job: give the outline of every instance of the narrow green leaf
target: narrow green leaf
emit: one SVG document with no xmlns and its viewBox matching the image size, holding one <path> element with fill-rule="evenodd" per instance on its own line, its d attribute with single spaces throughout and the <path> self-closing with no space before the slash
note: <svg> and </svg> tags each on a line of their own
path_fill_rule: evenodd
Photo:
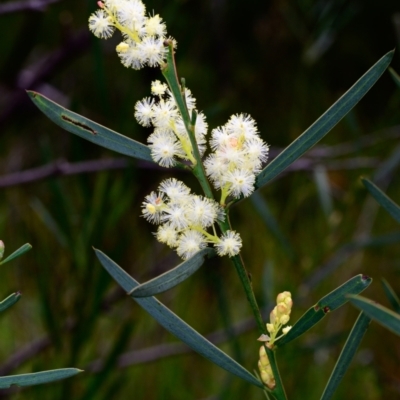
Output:
<svg viewBox="0 0 400 400">
<path fill-rule="evenodd" d="M 42 384 L 51 382 L 63 379 L 68 378 L 83 371 L 78 369 L 72 368 L 66 368 L 64 369 L 59 369 L 34 373 L 25 374 L 0 377 L 0 389 L 8 388 L 12 385 L 25 386 L 30 386 Z"/>
<path fill-rule="evenodd" d="M 285 149 L 262 170 L 256 179 L 256 189 L 260 188 L 270 181 L 278 175 L 319 141 L 354 107 L 369 90 L 373 86 L 389 65 L 393 57 L 394 51 L 390 51 L 385 55 L 373 66 L 338 100 L 317 120 L 300 136 Z"/>
<path fill-rule="evenodd" d="M 20 256 L 31 249 L 33 247 L 28 243 L 26 243 L 6 258 L 0 262 L 0 265 L 2 265 Z"/>
<path fill-rule="evenodd" d="M 206 259 L 215 256 L 215 250 L 211 248 L 206 248 L 194 254 L 194 256 L 180 264 L 176 267 L 153 279 L 136 287 L 128 294 L 134 297 L 149 297 L 166 291 L 174 287 L 186 279 L 199 269 Z"/>
<path fill-rule="evenodd" d="M 400 206 L 398 205 L 392 200 L 382 191 L 373 183 L 370 180 L 362 178 L 362 182 L 367 189 L 370 193 L 381 206 L 400 224 Z"/>
<path fill-rule="evenodd" d="M 2 312 L 4 311 L 16 303 L 21 298 L 21 294 L 18 292 L 12 294 L 2 301 L 0 303 L 0 312 Z"/>
<path fill-rule="evenodd" d="M 387 279 L 382 278 L 381 281 L 382 284 L 386 295 L 392 306 L 396 312 L 400 314 L 400 300 L 396 293 L 391 286 L 386 280 Z"/>
<path fill-rule="evenodd" d="M 212 362 L 231 373 L 258 387 L 263 388 L 263 385 L 252 374 L 221 350 L 210 342 L 191 327 L 165 306 L 154 297 L 140 298 L 131 297 L 166 329 L 194 350 Z M 107 256 L 99 250 L 95 249 L 96 255 L 103 266 L 118 284 L 128 293 L 140 284 L 135 280 Z"/>
<path fill-rule="evenodd" d="M 360 293 L 368 287 L 372 281 L 372 278 L 361 274 L 352 278 L 321 299 L 302 316 L 293 326 L 289 332 L 280 339 L 277 343 L 278 347 L 284 345 L 295 339 L 311 328 L 323 318 L 327 314 L 337 309 L 349 301 L 347 296 L 350 294 L 356 294 Z"/>
<path fill-rule="evenodd" d="M 351 303 L 361 310 L 367 315 L 371 318 L 385 327 L 394 333 L 400 336 L 400 315 L 385 307 L 371 300 L 361 296 L 348 296 Z"/>
<path fill-rule="evenodd" d="M 46 97 L 34 91 L 26 91 L 36 106 L 50 119 L 55 123 L 64 129 L 102 147 L 112 150 L 118 153 L 151 162 L 154 162 L 151 157 L 150 149 L 145 145 L 129 138 L 92 121 L 59 105 Z"/>
<path fill-rule="evenodd" d="M 400 77 L 393 68 L 389 67 L 389 69 L 388 70 L 392 77 L 395 83 L 398 87 L 399 89 L 400 87 Z"/>
<path fill-rule="evenodd" d="M 348 368 L 358 348 L 361 341 L 369 326 L 371 319 L 362 312 L 361 312 L 354 325 L 343 348 L 338 360 L 334 368 L 323 393 L 320 400 L 330 400 Z"/>
</svg>

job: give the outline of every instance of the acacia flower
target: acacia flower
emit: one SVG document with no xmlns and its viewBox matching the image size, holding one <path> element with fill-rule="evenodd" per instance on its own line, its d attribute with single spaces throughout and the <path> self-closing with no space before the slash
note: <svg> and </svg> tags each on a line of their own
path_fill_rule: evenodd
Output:
<svg viewBox="0 0 400 400">
<path fill-rule="evenodd" d="M 155 67 L 163 64 L 165 60 L 167 52 L 164 42 L 167 38 L 166 26 L 159 15 L 145 16 L 146 8 L 141 0 L 106 0 L 97 2 L 100 9 L 92 14 L 89 19 L 89 28 L 95 36 L 105 39 L 111 37 L 116 29 L 122 33 L 123 41 L 115 48 L 123 65 L 135 69 L 140 69 L 145 66 Z M 171 39 L 175 48 L 176 46 L 176 41 Z"/>
<path fill-rule="evenodd" d="M 204 236 L 200 232 L 192 230 L 187 230 L 180 235 L 177 251 L 178 255 L 182 257 L 185 260 L 189 258 L 206 246 L 206 241 Z"/>
<path fill-rule="evenodd" d="M 215 245 L 218 255 L 222 256 L 227 255 L 231 257 L 239 253 L 242 246 L 242 241 L 240 235 L 236 232 L 228 230 L 220 239 L 218 243 Z"/>
</svg>

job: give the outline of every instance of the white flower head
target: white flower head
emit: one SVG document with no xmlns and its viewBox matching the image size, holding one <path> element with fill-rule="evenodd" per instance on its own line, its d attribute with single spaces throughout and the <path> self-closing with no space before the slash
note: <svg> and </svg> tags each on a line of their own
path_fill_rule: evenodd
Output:
<svg viewBox="0 0 400 400">
<path fill-rule="evenodd" d="M 158 229 L 156 234 L 155 234 L 157 239 L 159 242 L 167 244 L 169 247 L 174 248 L 178 245 L 178 233 L 176 229 L 172 226 L 170 224 L 166 223 L 167 224 L 160 225 Z"/>
<path fill-rule="evenodd" d="M 222 256 L 227 255 L 231 257 L 239 253 L 242 246 L 242 241 L 240 236 L 237 232 L 228 230 L 222 237 L 221 235 L 220 241 L 215 246 L 218 255 Z"/>
<path fill-rule="evenodd" d="M 151 82 L 151 91 L 153 95 L 161 97 L 162 96 L 163 96 L 168 88 L 168 86 L 164 83 L 162 83 L 158 80 Z"/>
<path fill-rule="evenodd" d="M 254 190 L 255 177 L 253 173 L 243 169 L 236 169 L 232 171 L 229 171 L 226 175 L 226 182 L 230 184 L 230 188 L 229 191 L 232 196 L 236 198 L 240 197 L 242 195 L 247 198 Z"/>
<path fill-rule="evenodd" d="M 161 219 L 162 211 L 165 206 L 164 197 L 162 193 L 157 194 L 156 192 L 151 192 L 150 195 L 145 196 L 145 200 L 142 204 L 142 213 L 145 218 L 150 222 L 155 224 L 159 224 Z"/>
<path fill-rule="evenodd" d="M 191 225 L 200 226 L 203 228 L 207 228 L 214 224 L 217 219 L 219 215 L 219 205 L 213 200 L 208 199 L 200 196 L 192 196 L 190 203 L 186 209 L 186 214 L 189 221 Z"/>
<path fill-rule="evenodd" d="M 116 49 L 117 53 L 121 60 L 121 62 L 125 67 L 132 68 L 136 70 L 140 69 L 145 65 L 146 60 L 142 52 L 133 40 L 128 39 L 118 45 Z"/>
<path fill-rule="evenodd" d="M 185 260 L 189 259 L 189 258 L 202 249 L 206 247 L 206 242 L 204 236 L 200 232 L 192 230 L 187 230 L 180 235 L 177 250 L 178 255 L 182 257 Z"/>
<path fill-rule="evenodd" d="M 113 35 L 115 28 L 110 17 L 108 15 L 104 10 L 98 10 L 92 14 L 89 18 L 89 28 L 96 37 L 100 38 L 107 39 Z"/>
<path fill-rule="evenodd" d="M 167 131 L 158 130 L 151 134 L 148 138 L 149 147 L 151 151 L 151 155 L 154 161 L 160 165 L 164 167 L 171 167 L 175 165 L 175 157 L 179 155 L 182 151 L 179 142 L 177 142 L 176 138 L 171 132 Z"/>
<path fill-rule="evenodd" d="M 174 178 L 170 178 L 161 182 L 159 187 L 159 191 L 166 194 L 171 202 L 168 203 L 183 203 L 187 204 L 189 200 L 190 189 L 182 182 Z"/>
<path fill-rule="evenodd" d="M 181 231 L 186 229 L 190 226 L 190 222 L 187 217 L 184 211 L 184 207 L 182 204 L 174 203 L 169 205 L 165 208 L 164 213 L 161 218 L 161 222 L 166 222 L 170 224 L 170 226 L 177 230 Z"/>
<path fill-rule="evenodd" d="M 162 64 L 165 58 L 167 53 L 167 49 L 164 45 L 164 41 L 163 38 L 157 38 L 153 36 L 145 36 L 141 42 L 137 46 L 141 54 L 142 58 L 148 66 L 153 67 L 158 66 Z"/>
<path fill-rule="evenodd" d="M 153 115 L 153 111 L 152 108 L 154 104 L 154 99 L 150 98 L 145 98 L 142 100 L 137 102 L 135 106 L 135 114 L 134 112 L 135 117 L 139 124 L 145 127 L 149 127 L 151 123 L 151 119 Z"/>
<path fill-rule="evenodd" d="M 152 17 L 148 18 L 145 23 L 145 31 L 147 35 L 164 37 L 166 34 L 166 26 L 164 22 L 162 22 L 162 18 L 157 14 Z"/>
<path fill-rule="evenodd" d="M 250 115 L 244 114 L 235 114 L 237 115 L 232 115 L 228 121 L 225 126 L 228 133 L 235 135 L 237 138 L 242 137 L 247 140 L 258 136 L 258 132 L 255 121 Z"/>
</svg>

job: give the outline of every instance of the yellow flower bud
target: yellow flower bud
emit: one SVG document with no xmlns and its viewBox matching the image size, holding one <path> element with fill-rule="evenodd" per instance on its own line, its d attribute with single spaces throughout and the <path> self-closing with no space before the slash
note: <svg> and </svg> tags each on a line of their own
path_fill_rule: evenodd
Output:
<svg viewBox="0 0 400 400">
<path fill-rule="evenodd" d="M 280 317 L 280 324 L 284 325 L 288 322 L 290 318 L 289 315 L 282 315 L 284 316 Z"/>
<path fill-rule="evenodd" d="M 274 325 L 269 323 L 267 323 L 266 326 L 269 333 L 273 333 L 275 330 Z"/>
<path fill-rule="evenodd" d="M 293 326 L 288 326 L 282 329 L 283 334 L 287 334 L 292 327 Z"/>
<path fill-rule="evenodd" d="M 260 359 L 259 361 L 262 367 L 264 368 L 270 365 L 268 357 L 265 350 L 264 346 L 261 346 L 259 351 L 259 355 Z"/>
<path fill-rule="evenodd" d="M 290 298 L 291 298 L 291 293 L 287 291 L 285 291 L 283 292 L 279 294 L 278 293 L 277 299 L 277 303 L 285 302 L 285 299 Z"/>
<path fill-rule="evenodd" d="M 288 314 L 287 313 L 288 309 L 289 310 L 286 304 L 284 303 L 278 303 L 277 308 L 277 314 L 282 315 Z"/>
<path fill-rule="evenodd" d="M 124 53 L 128 51 L 129 47 L 128 43 L 122 42 L 118 45 L 117 44 L 116 51 L 120 53 Z"/>
</svg>

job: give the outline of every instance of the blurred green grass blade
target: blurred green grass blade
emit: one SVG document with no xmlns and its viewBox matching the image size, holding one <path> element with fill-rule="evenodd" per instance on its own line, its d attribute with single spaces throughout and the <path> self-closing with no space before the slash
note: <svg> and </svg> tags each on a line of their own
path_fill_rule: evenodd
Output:
<svg viewBox="0 0 400 400">
<path fill-rule="evenodd" d="M 64 129 L 85 139 L 100 146 L 131 157 L 147 161 L 154 162 L 151 157 L 150 149 L 145 145 L 129 138 L 92 121 L 78 114 L 68 110 L 42 95 L 33 91 L 26 91 L 36 106 L 50 119 L 55 123 Z"/>
<path fill-rule="evenodd" d="M 400 88 L 400 77 L 392 67 L 391 68 L 390 66 L 388 70 L 398 88 Z"/>
<path fill-rule="evenodd" d="M 199 269 L 203 264 L 206 258 L 210 258 L 215 256 L 215 250 L 212 248 L 205 248 L 194 255 L 189 259 L 180 264 L 176 267 L 151 280 L 136 287 L 128 294 L 135 298 L 140 297 L 149 297 L 166 291 L 174 287 L 189 277 Z"/>
<path fill-rule="evenodd" d="M 62 247 L 67 248 L 69 247 L 69 241 L 67 235 L 60 226 L 54 218 L 50 212 L 38 198 L 33 198 L 30 203 L 31 206 L 43 223 L 49 230 L 54 236 Z"/>
<path fill-rule="evenodd" d="M 361 296 L 351 295 L 353 296 L 348 296 L 351 303 L 361 310 L 372 319 L 382 325 L 389 330 L 396 334 L 400 336 L 400 315 L 389 309 L 371 300 Z"/>
<path fill-rule="evenodd" d="M 382 278 L 381 281 L 384 290 L 387 297 L 395 311 L 400 314 L 400 300 L 396 293 L 391 286 L 386 280 L 387 279 Z"/>
<path fill-rule="evenodd" d="M 250 198 L 256 210 L 268 228 L 284 250 L 286 255 L 293 260 L 295 258 L 295 254 L 294 250 L 289 241 L 283 233 L 279 226 L 277 221 L 270 210 L 265 200 L 261 194 L 255 191 Z"/>
<path fill-rule="evenodd" d="M 324 213 L 328 221 L 333 211 L 333 203 L 331 193 L 331 189 L 329 179 L 326 168 L 322 165 L 317 165 L 314 170 L 314 179 L 317 189 L 320 202 Z"/>
<path fill-rule="evenodd" d="M 295 339 L 311 328 L 323 318 L 327 314 L 337 309 L 349 301 L 348 295 L 360 293 L 368 287 L 372 281 L 372 278 L 360 274 L 352 278 L 321 299 L 302 316 L 293 326 L 287 334 L 277 341 L 277 345 L 280 346 L 284 345 Z"/>
<path fill-rule="evenodd" d="M 367 189 L 370 193 L 381 206 L 400 224 L 400 206 L 398 205 L 392 200 L 382 191 L 373 183 L 370 180 L 362 178 L 362 182 Z"/>
<path fill-rule="evenodd" d="M 394 51 L 390 51 L 385 55 L 374 65 L 337 101 L 299 137 L 295 140 L 264 168 L 256 178 L 256 189 L 260 188 L 277 176 L 291 164 L 319 141 L 353 108 L 377 81 L 389 65 L 393 57 Z"/>
<path fill-rule="evenodd" d="M 215 346 L 186 323 L 154 297 L 144 298 L 132 298 L 166 329 L 194 350 L 207 359 L 229 372 L 262 389 L 263 385 L 248 371 L 225 353 Z M 138 286 L 138 282 L 135 280 L 107 256 L 99 250 L 95 249 L 96 255 L 103 266 L 119 285 L 128 293 L 134 288 Z"/>
<path fill-rule="evenodd" d="M 0 262 L 0 265 L 2 265 L 20 256 L 30 250 L 33 247 L 28 243 L 25 244 L 15 251 L 10 255 Z"/>
<path fill-rule="evenodd" d="M 351 331 L 334 368 L 323 393 L 320 400 L 327 400 L 331 399 L 348 368 L 369 326 L 371 319 L 361 311 Z"/>
<path fill-rule="evenodd" d="M 4 311 L 16 303 L 21 298 L 21 294 L 18 292 L 12 294 L 2 301 L 0 303 L 0 312 L 2 312 Z"/>
<path fill-rule="evenodd" d="M 34 373 L 25 374 L 0 377 L 0 389 L 8 388 L 12 385 L 25 386 L 30 386 L 42 384 L 64 379 L 71 377 L 83 371 L 78 369 L 72 368 L 66 368 L 64 369 L 59 369 Z"/>
</svg>

